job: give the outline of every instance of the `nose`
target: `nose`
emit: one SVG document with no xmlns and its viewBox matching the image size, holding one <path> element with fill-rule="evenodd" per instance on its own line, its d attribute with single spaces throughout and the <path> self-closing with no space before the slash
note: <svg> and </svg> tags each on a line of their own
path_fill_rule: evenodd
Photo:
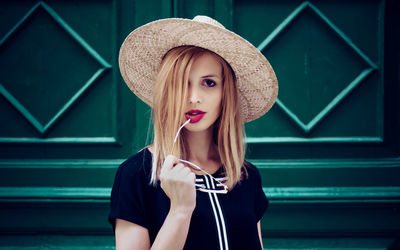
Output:
<svg viewBox="0 0 400 250">
<path fill-rule="evenodd" d="M 189 87 L 189 102 L 190 104 L 201 103 L 200 92 L 198 87 L 191 85 Z"/>
</svg>

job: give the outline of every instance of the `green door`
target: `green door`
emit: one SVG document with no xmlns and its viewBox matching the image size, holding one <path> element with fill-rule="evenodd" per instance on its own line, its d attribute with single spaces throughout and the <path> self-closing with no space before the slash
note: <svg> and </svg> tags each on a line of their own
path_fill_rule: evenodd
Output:
<svg viewBox="0 0 400 250">
<path fill-rule="evenodd" d="M 265 249 L 321 249 L 336 248 L 356 249 L 375 248 L 386 249 L 397 244 L 400 233 L 400 35 L 398 31 L 400 4 L 394 0 L 343 1 L 333 0 L 300 1 L 292 0 L 204 0 L 186 1 L 142 0 L 62 1 L 4 0 L 0 5 L 0 249 L 76 248 L 83 249 L 102 249 L 114 246 L 114 239 L 107 218 L 110 191 L 116 169 L 123 160 L 150 142 L 150 109 L 129 91 L 120 77 L 117 60 L 119 47 L 126 35 L 136 27 L 159 18 L 174 17 L 192 18 L 199 14 L 209 15 L 250 41 L 266 56 L 274 68 L 279 82 L 279 98 L 268 115 L 246 125 L 247 141 L 247 158 L 258 167 L 262 175 L 265 194 L 270 200 L 270 206 L 261 222 Z"/>
</svg>

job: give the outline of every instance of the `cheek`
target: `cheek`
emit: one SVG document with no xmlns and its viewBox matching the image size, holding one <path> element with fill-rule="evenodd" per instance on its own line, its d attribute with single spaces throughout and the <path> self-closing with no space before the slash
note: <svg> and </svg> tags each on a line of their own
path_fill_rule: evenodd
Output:
<svg viewBox="0 0 400 250">
<path fill-rule="evenodd" d="M 222 110 L 222 95 L 220 95 L 216 98 L 215 105 L 215 109 L 218 115 L 219 116 Z"/>
<path fill-rule="evenodd" d="M 219 91 L 215 91 L 210 97 L 209 101 L 210 107 L 209 105 L 210 109 L 212 107 L 213 112 L 215 115 L 215 116 L 219 117 L 221 113 L 222 109 L 222 89 L 219 89 Z"/>
</svg>

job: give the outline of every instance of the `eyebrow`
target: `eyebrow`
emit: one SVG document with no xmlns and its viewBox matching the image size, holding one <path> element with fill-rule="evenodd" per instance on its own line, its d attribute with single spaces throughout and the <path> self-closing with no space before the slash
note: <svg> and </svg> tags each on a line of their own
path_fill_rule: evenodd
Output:
<svg viewBox="0 0 400 250">
<path fill-rule="evenodd" d="M 212 74 L 208 75 L 207 75 L 200 77 L 203 78 L 211 78 L 209 77 L 213 78 L 211 77 L 218 78 L 222 78 L 220 76 Z"/>
</svg>

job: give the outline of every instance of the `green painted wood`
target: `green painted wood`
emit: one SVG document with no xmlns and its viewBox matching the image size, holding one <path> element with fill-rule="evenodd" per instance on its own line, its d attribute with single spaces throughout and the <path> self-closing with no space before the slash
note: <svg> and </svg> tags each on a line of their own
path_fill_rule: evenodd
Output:
<svg viewBox="0 0 400 250">
<path fill-rule="evenodd" d="M 263 188 L 264 192 L 272 203 L 328 203 L 333 204 L 338 202 L 343 203 L 393 203 L 395 202 L 400 203 L 400 187 L 394 187 L 391 186 L 387 187 L 283 187 Z M 109 203 L 111 188 L 91 187 L 0 187 L 0 202 L 25 202 L 29 203 L 34 201 L 43 202 L 105 202 Z"/>
<path fill-rule="evenodd" d="M 23 250 L 50 249 L 71 249 L 88 250 L 92 249 L 96 250 L 105 249 L 115 249 L 114 240 L 111 236 L 103 235 L 92 235 L 88 236 L 78 235 L 65 235 L 59 234 L 57 235 L 41 235 L 39 236 L 35 235 L 13 236 L 5 236 L 0 243 L 0 249 L 4 250 L 19 249 Z"/>
<path fill-rule="evenodd" d="M 112 66 L 105 60 L 76 32 L 48 5 L 43 2 L 39 2 L 31 9 L 25 15 L 0 41 L 0 47 L 5 44 L 11 43 L 15 33 L 22 29 L 26 22 L 30 22 L 31 19 L 36 17 L 30 17 L 35 15 L 39 8 L 42 8 L 55 21 L 63 28 L 63 30 L 73 37 L 95 60 L 102 65 L 102 68 L 98 69 L 84 84 L 60 109 L 46 124 L 43 124 L 32 114 L 10 93 L 2 86 L 0 86 L 0 93 L 24 116 L 41 134 L 45 134 L 48 130 L 70 107 L 82 94 L 98 77 L 107 69 Z"/>
<path fill-rule="evenodd" d="M 38 236 L 27 235 L 17 237 L 9 236 L 5 237 L 4 242 L 0 245 L 0 249 L 5 250 L 33 250 L 46 248 L 63 250 L 64 249 L 75 249 L 84 250 L 93 249 L 97 250 L 104 249 L 115 249 L 114 245 L 114 241 L 111 237 L 102 235 L 86 236 L 78 236 L 70 235 L 66 236 L 60 235 L 48 235 Z M 323 238 L 313 239 L 291 238 L 283 240 L 280 238 L 265 238 L 263 242 L 265 249 L 309 249 L 326 250 L 349 249 L 353 250 L 370 249 L 374 250 L 383 249 L 387 249 L 394 242 L 393 238 L 383 238 L 357 238 L 353 239 L 343 238 Z"/>
<path fill-rule="evenodd" d="M 253 160 L 249 161 L 257 166 L 261 174 L 264 187 L 276 187 L 341 187 L 400 186 L 400 181 L 398 177 L 400 174 L 400 160 L 396 159 L 368 160 L 369 159 L 359 160 L 354 159 L 342 160 L 329 159 L 319 160 Z M 125 159 L 96 160 L 86 159 L 64 160 L 36 160 L 28 159 L 26 160 L 0 160 L 0 187 L 16 187 L 20 186 L 37 187 L 111 187 L 118 166 Z"/>
<path fill-rule="evenodd" d="M 275 204 L 271 204 L 268 211 L 264 216 L 261 223 L 264 237 L 329 237 L 350 237 L 365 236 L 374 237 L 378 236 L 394 237 L 398 237 L 399 225 L 400 220 L 398 211 L 399 203 L 371 203 L 367 202 L 363 203 L 337 203 L 333 205 L 329 203 L 322 202 L 318 203 L 305 203 Z"/>
<path fill-rule="evenodd" d="M 214 6 L 215 14 L 214 16 L 216 20 L 217 20 L 227 28 L 227 29 L 232 30 L 233 26 L 233 11 L 234 1 L 232 0 L 220 0 L 218 1 L 214 1 Z"/>
<path fill-rule="evenodd" d="M 340 161 L 333 160 L 322 160 L 318 161 L 300 160 L 295 161 L 279 160 L 259 160 L 251 161 L 259 168 L 262 178 L 264 186 L 269 187 L 303 186 L 314 187 L 322 186 L 333 187 L 333 186 L 340 187 L 346 186 L 363 187 L 367 187 L 372 185 L 383 186 L 399 186 L 399 159 L 384 161 L 368 160 L 360 161 L 356 160 Z"/>
<path fill-rule="evenodd" d="M 342 199 L 338 198 L 336 202 L 329 202 L 322 200 L 299 199 L 295 202 L 288 202 L 286 198 L 280 201 L 272 200 L 268 210 L 262 221 L 262 229 L 264 237 L 371 237 L 394 237 L 398 236 L 400 218 L 399 213 L 400 201 L 386 199 L 374 200 L 368 197 L 369 200 L 360 200 L 343 197 Z M 112 234 L 110 226 L 106 220 L 109 206 L 108 202 L 91 198 L 82 198 L 82 195 L 77 194 L 78 198 L 72 199 L 43 197 L 30 199 L 2 198 L 0 202 L 0 218 L 3 222 L 0 226 L 0 233 L 4 235 L 36 233 L 44 234 L 61 232 L 68 234 L 86 235 L 91 234 Z"/>
<path fill-rule="evenodd" d="M 0 48 L 0 61 L 8 67 L 1 67 L 6 70 L 12 65 L 29 65 L 32 71 L 20 73 L 18 66 L 13 72 L 17 75 L 30 75 L 30 79 L 14 77 L 5 78 L 6 71 L 2 71 L 0 82 L 12 98 L 4 98 L 0 99 L 2 116 L 8 117 L 7 123 L 3 124 L 0 133 L 2 146 L 12 144 L 21 145 L 32 144 L 28 150 L 19 149 L 19 153 L 31 151 L 35 157 L 41 157 L 36 153 L 54 146 L 43 146 L 47 144 L 84 144 L 118 146 L 115 128 L 115 100 L 116 84 L 109 84 L 110 75 L 116 75 L 115 70 L 110 69 L 111 49 L 117 47 L 111 43 L 107 35 L 101 32 L 93 33 L 91 29 L 83 29 L 89 32 L 83 36 L 82 27 L 95 27 L 84 22 L 77 22 L 76 15 L 71 16 L 65 12 L 68 7 L 56 2 L 51 3 L 39 2 L 35 4 L 29 1 L 22 4 L 16 3 L 6 3 L 5 13 L 1 32 L 2 42 Z M 106 31 L 115 24 L 113 17 L 108 10 L 114 6 L 111 1 L 108 6 L 100 5 L 96 9 L 91 9 L 93 13 L 89 16 L 85 15 L 84 19 L 94 21 L 96 25 Z M 61 70 L 54 67 L 46 67 L 52 64 L 60 65 L 76 65 L 80 68 L 94 67 L 92 71 L 85 72 L 81 75 L 80 69 L 68 75 L 77 75 L 72 78 L 65 76 L 59 71 L 38 73 L 31 65 L 43 65 L 43 69 L 54 70 Z M 27 91 L 23 92 L 23 84 L 39 85 L 37 89 L 42 88 L 43 96 L 37 96 L 35 100 L 29 100 Z M 8 58 L 9 53 L 18 51 L 23 41 L 22 37 L 27 40 L 32 39 L 30 48 L 21 51 L 44 51 L 34 53 L 29 57 L 17 53 Z M 51 87 L 58 93 L 51 92 L 61 98 L 50 97 L 46 90 L 46 86 L 56 86 L 53 79 L 57 79 L 58 88 Z M 1 150 L 2 157 L 19 157 L 14 155 L 18 151 L 10 150 L 6 147 Z M 14 112 L 20 110 L 37 125 L 38 130 L 22 120 L 24 116 Z M 84 12 L 92 7 L 81 5 L 71 5 L 76 13 Z M 46 48 L 41 26 L 48 27 L 49 46 Z M 57 53 L 52 52 L 55 40 L 61 48 Z M 62 147 L 58 151 L 68 155 L 68 148 Z M 21 79 L 14 85 L 8 80 Z M 79 59 L 73 58 L 68 54 L 77 54 Z M 26 60 L 23 64 L 16 60 L 18 58 Z M 50 58 L 58 58 L 54 64 Z M 79 81 L 72 84 L 68 79 Z M 79 83 L 80 81 L 81 86 L 69 87 Z M 20 105 L 10 106 L 10 102 Z M 39 106 L 49 107 L 49 111 Z M 15 24 L 13 18 L 19 20 Z M 49 58 L 48 53 L 54 55 Z M 38 113 L 39 109 L 43 114 Z"/>
<path fill-rule="evenodd" d="M 268 238 L 263 240 L 264 249 L 300 249 L 304 250 L 309 249 L 326 250 L 353 249 L 351 250 L 373 249 L 377 250 L 390 249 L 389 247 L 394 243 L 395 239 L 391 238 L 373 238 L 375 239 L 355 238 L 351 239 L 345 238 L 316 238 L 311 239 L 307 238 L 291 238 L 283 240 L 282 238 Z"/>
<path fill-rule="evenodd" d="M 375 54 L 379 50 L 364 43 L 374 44 L 383 37 L 382 28 L 384 23 L 378 17 L 384 15 L 384 10 L 381 6 L 381 1 L 374 1 L 367 5 L 352 3 L 347 4 L 337 3 L 338 9 L 322 1 L 307 1 L 303 2 L 291 1 L 284 5 L 267 5 L 259 1 L 241 2 L 237 3 L 236 30 L 255 44 L 259 44 L 259 48 L 269 58 L 277 73 L 280 80 L 280 96 L 277 102 L 277 108 L 273 109 L 270 114 L 256 122 L 247 126 L 251 142 L 279 143 L 280 138 L 289 142 L 293 138 L 303 138 L 309 140 L 321 137 L 326 138 L 326 142 L 336 143 L 340 141 L 344 143 L 361 141 L 363 137 L 367 143 L 369 138 L 379 138 L 383 135 L 383 131 L 378 129 L 383 118 L 381 112 L 376 113 L 378 119 L 372 114 L 365 124 L 369 124 L 368 128 L 360 129 L 359 123 L 350 122 L 353 118 L 367 114 L 365 104 L 370 105 L 372 111 L 376 108 L 370 104 L 373 99 L 379 107 L 383 97 L 370 94 L 382 91 L 383 81 L 375 80 L 371 84 L 371 79 L 377 70 L 383 70 L 367 54 Z M 341 14 L 337 11 L 344 9 L 349 12 L 351 8 L 357 9 L 357 18 L 377 21 L 371 26 L 360 26 L 361 23 L 350 19 L 355 17 Z M 329 127 L 329 124 L 335 124 L 334 120 L 349 112 L 348 107 L 355 107 L 351 102 L 357 101 L 363 101 L 365 106 L 358 105 L 358 111 L 352 111 L 357 115 L 349 116 L 339 121 L 343 126 Z M 354 41 L 354 34 L 370 31 L 364 27 L 373 27 L 377 32 L 368 33 L 371 39 Z M 322 74 L 317 72 L 327 72 L 327 76 L 332 70 L 339 70 L 334 72 L 333 77 L 343 74 L 342 78 L 335 78 L 333 83 Z M 368 83 L 368 98 L 360 99 L 359 94 Z M 323 65 L 328 61 L 337 62 L 344 61 L 346 65 Z M 326 91 L 321 93 L 313 92 L 312 88 Z M 320 105 L 305 106 L 310 101 Z M 344 86 L 336 89 L 329 85 Z M 340 54 L 340 58 L 335 58 L 335 54 Z M 364 117 L 357 121 L 366 121 Z M 294 72 L 289 70 L 304 69 Z M 330 120 L 324 124 L 323 119 Z M 321 134 L 322 127 L 325 135 Z M 298 139 L 291 142 L 297 143 Z M 248 26 L 254 27 L 249 30 Z M 276 51 L 285 52 L 280 54 Z"/>
</svg>

